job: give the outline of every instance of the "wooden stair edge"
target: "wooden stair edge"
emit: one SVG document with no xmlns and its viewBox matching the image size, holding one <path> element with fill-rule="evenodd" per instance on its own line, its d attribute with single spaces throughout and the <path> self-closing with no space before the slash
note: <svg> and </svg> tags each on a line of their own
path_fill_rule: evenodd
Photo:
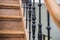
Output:
<svg viewBox="0 0 60 40">
<path fill-rule="evenodd" d="M 25 32 L 24 31 L 12 30 L 0 30 L 0 34 L 25 34 Z"/>
<path fill-rule="evenodd" d="M 22 16 L 12 16 L 4 15 L 0 15 L 0 19 L 22 19 Z"/>
<path fill-rule="evenodd" d="M 0 8 L 16 8 L 16 9 L 20 8 L 20 5 L 18 4 L 10 4 L 0 3 Z"/>
<path fill-rule="evenodd" d="M 12 30 L 0 30 L 0 38 L 19 38 L 23 37 L 24 39 L 25 33 L 24 31 Z"/>
<path fill-rule="evenodd" d="M 24 40 L 28 40 L 28 31 L 26 29 L 25 21 L 25 17 L 23 15 L 23 18 L 24 30 L 25 33 Z"/>
</svg>

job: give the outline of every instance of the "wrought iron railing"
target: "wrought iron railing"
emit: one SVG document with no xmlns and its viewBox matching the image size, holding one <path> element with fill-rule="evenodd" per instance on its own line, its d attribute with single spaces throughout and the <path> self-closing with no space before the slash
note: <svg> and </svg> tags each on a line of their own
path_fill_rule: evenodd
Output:
<svg viewBox="0 0 60 40">
<path fill-rule="evenodd" d="M 35 40 L 35 34 L 36 30 L 35 32 L 36 26 L 36 21 L 34 20 L 36 20 L 35 7 L 35 0 L 33 0 L 33 4 L 31 1 L 32 0 L 27 1 L 29 0 L 26 0 L 26 3 L 23 3 L 27 5 L 23 8 L 27 10 L 23 13 L 27 12 L 26 13 L 26 29 L 28 26 L 27 27 L 28 21 L 28 16 L 29 18 L 29 40 L 31 40 L 31 33 L 32 33 L 32 37 L 33 39 L 32 40 Z M 41 9 L 42 3 L 41 5 L 41 0 L 39 0 L 38 6 L 39 8 L 39 17 L 38 30 L 38 40 L 45 40 L 45 38 L 46 36 L 42 34 L 42 29 L 41 16 Z M 48 39 L 49 40 L 50 40 L 50 28 L 51 30 L 50 25 L 50 21 L 49 12 L 47 10 L 47 23 L 48 21 L 47 26 L 47 31 L 48 35 L 47 33 L 48 37 L 47 35 Z M 31 24 L 32 22 L 32 26 L 31 28 Z M 31 31 L 32 29 L 32 32 Z"/>
<path fill-rule="evenodd" d="M 35 19 L 36 21 L 35 9 L 35 0 L 33 0 L 33 5 L 32 10 L 33 8 L 32 12 L 33 10 L 32 15 L 32 34 L 33 40 L 35 40 L 35 34 L 36 24 Z"/>
<path fill-rule="evenodd" d="M 39 20 L 38 29 L 39 27 L 38 32 L 38 40 L 42 40 L 42 29 L 41 18 L 41 0 L 39 0 L 39 5 L 38 3 L 39 9 Z"/>
</svg>

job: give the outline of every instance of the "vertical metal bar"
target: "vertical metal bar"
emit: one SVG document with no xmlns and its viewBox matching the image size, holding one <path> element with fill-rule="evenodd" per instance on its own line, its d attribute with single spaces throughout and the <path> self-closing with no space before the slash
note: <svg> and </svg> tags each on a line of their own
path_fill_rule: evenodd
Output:
<svg viewBox="0 0 60 40">
<path fill-rule="evenodd" d="M 39 9 L 39 19 L 38 30 L 38 40 L 42 40 L 42 29 L 41 18 L 41 0 L 39 0 L 39 5 L 38 3 Z"/>
<path fill-rule="evenodd" d="M 28 5 L 29 1 L 27 0 L 26 1 L 26 27 L 27 29 L 28 19 Z"/>
<path fill-rule="evenodd" d="M 33 0 L 33 8 L 32 19 L 32 34 L 33 40 L 35 40 L 35 35 L 36 23 L 35 25 L 36 21 L 35 23 L 36 18 L 35 11 L 35 0 Z"/>
<path fill-rule="evenodd" d="M 48 20 L 47 18 L 48 22 L 48 26 L 50 26 L 50 21 L 49 12 L 47 10 L 47 16 Z"/>
<path fill-rule="evenodd" d="M 39 5 L 38 3 L 39 9 L 39 23 L 41 23 L 41 0 L 39 0 Z"/>
<path fill-rule="evenodd" d="M 50 40 L 50 29 L 51 29 L 50 25 L 50 21 L 49 12 L 47 10 L 47 19 L 48 22 L 47 25 L 48 23 L 47 27 L 48 35 L 48 40 Z"/>
<path fill-rule="evenodd" d="M 31 0 L 29 0 L 29 40 L 31 40 L 31 9 L 32 3 L 31 5 Z"/>
</svg>

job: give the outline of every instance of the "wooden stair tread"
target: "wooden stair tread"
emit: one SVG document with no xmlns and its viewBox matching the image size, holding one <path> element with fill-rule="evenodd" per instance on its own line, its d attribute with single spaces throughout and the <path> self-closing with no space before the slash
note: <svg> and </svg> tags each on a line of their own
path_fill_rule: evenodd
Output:
<svg viewBox="0 0 60 40">
<path fill-rule="evenodd" d="M 20 8 L 20 5 L 18 4 L 10 4 L 0 3 L 0 8 L 18 8 L 16 9 Z"/>
<path fill-rule="evenodd" d="M 0 0 L 0 14 L 1 12 L 0 17 L 0 22 L 1 20 L 0 25 L 1 23 L 0 30 L 0 40 L 27 40 L 26 37 L 26 35 L 24 27 L 26 25 L 24 25 L 23 12 L 23 8 L 21 6 L 21 2 L 20 4 L 21 0 Z M 6 18 L 6 22 L 5 20 Z M 12 19 L 13 19 L 13 20 L 12 21 Z M 15 21 L 15 19 L 16 19 L 16 20 Z M 20 20 L 21 19 L 23 20 Z M 3 20 L 5 21 L 2 21 Z M 11 20 L 11 21 L 10 22 L 10 20 Z"/>
<path fill-rule="evenodd" d="M 22 16 L 12 16 L 4 15 L 0 15 L 0 19 L 22 19 Z"/>
<path fill-rule="evenodd" d="M 14 30 L 15 31 L 11 30 L 0 30 L 0 34 L 25 34 L 25 32 L 24 31 L 20 31 Z"/>
</svg>

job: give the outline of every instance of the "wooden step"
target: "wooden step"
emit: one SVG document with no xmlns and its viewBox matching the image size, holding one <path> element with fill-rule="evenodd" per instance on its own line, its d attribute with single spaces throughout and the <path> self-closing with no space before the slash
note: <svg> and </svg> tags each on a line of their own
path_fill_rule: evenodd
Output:
<svg viewBox="0 0 60 40">
<path fill-rule="evenodd" d="M 0 3 L 4 3 L 11 4 L 19 4 L 21 0 L 0 0 Z"/>
<path fill-rule="evenodd" d="M 0 30 L 0 34 L 24 34 L 24 31 L 12 30 Z"/>
<path fill-rule="evenodd" d="M 24 24 L 23 15 L 22 17 L 23 13 L 23 10 L 21 6 L 22 4 L 21 5 L 21 0 L 0 0 L 0 40 L 27 40 L 26 37 L 25 29 Z M 18 19 L 18 20 L 16 20 L 14 19 Z M 21 20 L 19 20 L 19 19 L 23 19 Z M 5 19 L 6 19 L 6 20 L 5 21 Z M 9 20 L 8 21 L 8 19 L 9 19 Z M 11 20 L 10 21 L 10 19 L 11 19 Z"/>
<path fill-rule="evenodd" d="M 12 16 L 4 15 L 0 15 L 0 19 L 22 19 L 22 16 Z"/>
<path fill-rule="evenodd" d="M 24 37 L 25 33 L 24 31 L 20 31 L 14 30 L 0 30 L 0 37 L 8 37 L 12 38 L 13 37 Z"/>
<path fill-rule="evenodd" d="M 12 16 L 22 16 L 22 12 L 21 9 L 0 9 L 0 15 L 4 15 L 3 16 L 5 15 Z"/>
<path fill-rule="evenodd" d="M 23 38 L 0 38 L 0 40 L 26 40 Z"/>
<path fill-rule="evenodd" d="M 20 7 L 20 5 L 18 4 L 12 4 L 0 3 L 0 9 L 3 8 L 3 9 L 5 8 L 8 9 L 6 8 L 11 9 L 19 9 Z"/>
</svg>

